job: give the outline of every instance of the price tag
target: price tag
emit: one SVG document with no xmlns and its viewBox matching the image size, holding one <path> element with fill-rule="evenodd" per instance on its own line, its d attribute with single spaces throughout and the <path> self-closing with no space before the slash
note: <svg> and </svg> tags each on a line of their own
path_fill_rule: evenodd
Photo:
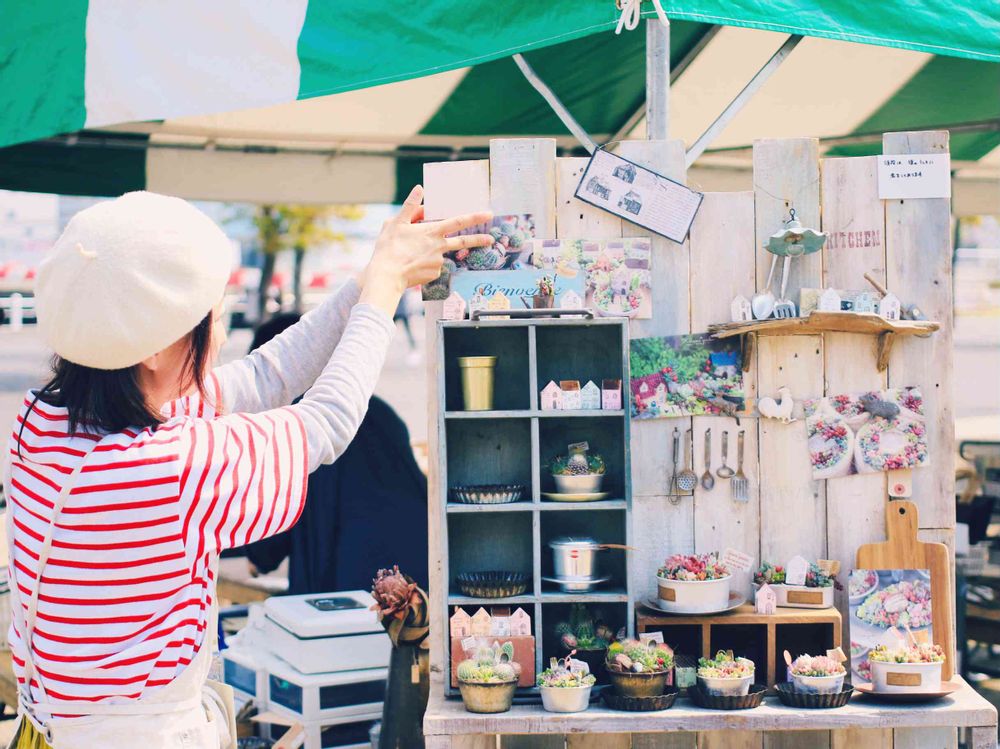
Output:
<svg viewBox="0 0 1000 749">
<path fill-rule="evenodd" d="M 640 642 L 646 643 L 651 642 L 662 644 L 664 643 L 663 631 L 654 631 L 652 632 L 646 632 L 638 635 Z"/>
<path fill-rule="evenodd" d="M 589 442 L 579 442 L 577 443 L 573 443 L 568 445 L 567 451 L 569 455 L 588 453 L 589 449 Z"/>
<path fill-rule="evenodd" d="M 722 564 L 731 570 L 748 571 L 752 569 L 754 558 L 750 555 L 732 548 L 727 548 L 723 553 L 720 560 Z"/>
<path fill-rule="evenodd" d="M 877 164 L 879 199 L 951 198 L 950 154 L 903 154 L 904 155 L 879 155 Z"/>
<path fill-rule="evenodd" d="M 461 640 L 461 645 L 463 649 L 466 653 L 473 651 L 478 645 L 478 639 L 475 637 L 468 637 Z"/>
</svg>

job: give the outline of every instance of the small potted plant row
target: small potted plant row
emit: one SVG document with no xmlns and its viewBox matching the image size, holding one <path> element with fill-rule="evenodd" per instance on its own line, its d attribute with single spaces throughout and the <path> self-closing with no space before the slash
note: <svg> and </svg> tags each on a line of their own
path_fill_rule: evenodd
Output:
<svg viewBox="0 0 1000 749">
<path fill-rule="evenodd" d="M 731 572 L 720 560 L 717 553 L 693 555 L 675 554 L 667 558 L 657 572 L 658 606 L 668 612 L 690 614 L 707 613 L 725 610 L 729 604 Z"/>
<path fill-rule="evenodd" d="M 514 661 L 514 646 L 510 641 L 477 649 L 473 657 L 463 661 L 458 665 L 457 674 L 460 691 L 466 710 L 475 713 L 494 713 L 505 712 L 510 709 L 520 673 L 520 665 Z"/>
<path fill-rule="evenodd" d="M 819 609 L 833 607 L 834 590 L 836 581 L 834 576 L 827 573 L 816 562 L 810 562 L 806 572 L 804 585 L 787 585 L 787 572 L 785 566 L 763 562 L 754 575 L 754 583 L 757 587 L 766 583 L 776 593 L 776 606 L 783 607 Z"/>
<path fill-rule="evenodd" d="M 537 676 L 537 684 L 540 689 L 544 709 L 549 712 L 566 713 L 580 712 L 588 708 L 592 688 L 596 681 L 595 676 L 591 674 L 586 663 L 572 658 L 573 652 L 561 659 L 550 658 L 550 667 Z"/>
</svg>

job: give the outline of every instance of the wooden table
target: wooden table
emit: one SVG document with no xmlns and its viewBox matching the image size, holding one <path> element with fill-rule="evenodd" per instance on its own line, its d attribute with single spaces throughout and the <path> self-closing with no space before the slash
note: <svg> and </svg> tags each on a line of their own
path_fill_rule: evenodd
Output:
<svg viewBox="0 0 1000 749">
<path fill-rule="evenodd" d="M 525 734 L 569 737 L 569 745 L 574 747 L 576 734 L 597 734 L 596 741 L 578 745 L 611 748 L 638 746 L 635 737 L 644 734 L 729 730 L 740 731 L 825 731 L 843 729 L 878 729 L 940 727 L 963 727 L 971 729 L 969 746 L 973 749 L 995 749 L 997 742 L 997 710 L 958 676 L 953 680 L 962 685 L 961 690 L 940 702 L 906 706 L 871 701 L 858 695 L 846 707 L 829 710 L 813 710 L 785 707 L 774 697 L 767 697 L 759 708 L 743 711 L 717 711 L 699 708 L 685 698 L 679 698 L 670 710 L 647 713 L 613 711 L 598 703 L 582 713 L 568 714 L 547 713 L 538 705 L 515 705 L 508 713 L 479 715 L 466 712 L 460 700 L 445 700 L 439 688 L 433 689 L 424 720 L 424 731 L 427 749 L 469 749 L 493 745 L 484 736 Z M 642 746 L 680 746 L 664 738 L 663 744 L 642 740 Z M 553 744 L 546 742 L 537 745 L 548 747 Z"/>
</svg>

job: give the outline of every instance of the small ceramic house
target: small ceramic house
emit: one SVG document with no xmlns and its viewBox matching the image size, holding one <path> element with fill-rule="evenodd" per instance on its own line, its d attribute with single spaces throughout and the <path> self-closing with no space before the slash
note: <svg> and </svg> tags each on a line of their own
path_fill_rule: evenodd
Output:
<svg viewBox="0 0 1000 749">
<path fill-rule="evenodd" d="M 751 304 L 749 300 L 741 295 L 735 298 L 731 304 L 731 318 L 732 322 L 738 322 L 749 321 L 753 319 Z"/>
<path fill-rule="evenodd" d="M 487 309 L 492 311 L 511 310 L 511 305 L 510 300 L 503 292 L 498 291 L 491 297 L 487 303 Z M 499 315 L 491 319 L 509 319 L 508 317 Z"/>
<path fill-rule="evenodd" d="M 488 301 L 484 295 L 477 293 L 470 298 L 468 305 L 470 320 L 476 311 L 488 309 Z"/>
<path fill-rule="evenodd" d="M 584 302 L 580 295 L 574 291 L 570 290 L 561 295 L 559 302 L 559 307 L 563 309 L 584 309 Z"/>
<path fill-rule="evenodd" d="M 600 388 L 592 381 L 588 381 L 581 391 L 581 408 L 584 410 L 600 410 L 602 401 Z"/>
<path fill-rule="evenodd" d="M 605 379 L 602 381 L 601 396 L 601 405 L 603 410 L 620 410 L 622 407 L 621 392 L 622 384 L 620 379 Z"/>
<path fill-rule="evenodd" d="M 472 636 L 489 636 L 491 629 L 491 615 L 483 608 L 479 608 L 471 619 L 471 632 Z"/>
<path fill-rule="evenodd" d="M 818 304 L 818 310 L 824 312 L 834 312 L 841 311 L 841 296 L 834 288 L 827 288 L 820 297 Z"/>
<path fill-rule="evenodd" d="M 541 392 L 540 401 L 540 408 L 544 411 L 561 409 L 562 405 L 562 391 L 559 386 L 554 381 L 550 381 Z"/>
<path fill-rule="evenodd" d="M 529 615 L 523 609 L 519 607 L 510 615 L 510 636 L 531 636 L 531 623 Z"/>
<path fill-rule="evenodd" d="M 899 300 L 892 292 L 888 292 L 881 300 L 879 304 L 879 315 L 884 319 L 890 321 L 898 321 L 900 318 L 900 313 L 901 305 Z"/>
<path fill-rule="evenodd" d="M 463 609 L 457 607 L 455 612 L 450 619 L 450 633 L 451 637 L 467 637 L 471 635 L 471 616 Z"/>
<path fill-rule="evenodd" d="M 771 615 L 775 614 L 777 603 L 777 594 L 766 582 L 760 586 L 755 594 L 755 612 L 762 615 Z"/>
<path fill-rule="evenodd" d="M 580 410 L 582 407 L 582 396 L 579 381 L 574 380 L 572 381 L 561 381 L 560 386 L 562 393 L 562 397 L 561 406 L 562 410 Z"/>
<path fill-rule="evenodd" d="M 448 320 L 463 320 L 465 317 L 466 305 L 465 301 L 458 292 L 452 292 L 443 305 L 443 319 Z"/>
<path fill-rule="evenodd" d="M 854 311 L 858 313 L 874 313 L 876 306 L 876 302 L 873 296 L 870 292 L 865 291 L 858 294 L 855 299 L 854 306 Z"/>
<path fill-rule="evenodd" d="M 511 635 L 510 626 L 510 610 L 509 607 L 503 610 L 505 614 L 502 612 L 498 614 L 496 608 L 491 615 L 490 635 L 496 637 L 508 637 Z"/>
<path fill-rule="evenodd" d="M 786 585 L 805 585 L 806 577 L 809 567 L 809 562 L 803 556 L 794 556 L 786 563 Z"/>
</svg>

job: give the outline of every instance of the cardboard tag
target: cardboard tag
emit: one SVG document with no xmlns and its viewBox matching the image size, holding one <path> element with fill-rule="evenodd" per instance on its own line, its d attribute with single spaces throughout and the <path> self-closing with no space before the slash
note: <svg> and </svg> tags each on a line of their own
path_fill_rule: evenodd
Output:
<svg viewBox="0 0 1000 749">
<path fill-rule="evenodd" d="M 478 645 L 478 638 L 470 636 L 462 640 L 461 645 L 464 652 L 468 653 L 474 650 Z"/>
<path fill-rule="evenodd" d="M 822 604 L 823 600 L 823 593 L 818 590 L 808 590 L 804 591 L 798 590 L 787 590 L 787 599 L 788 603 L 806 604 Z"/>
<path fill-rule="evenodd" d="M 878 187 L 879 199 L 951 198 L 950 154 L 942 154 L 919 154 L 885 155 L 877 156 Z"/>
<path fill-rule="evenodd" d="M 653 642 L 663 644 L 664 640 L 663 631 L 653 631 L 649 632 L 641 633 L 638 635 L 640 642 L 646 643 L 647 642 Z"/>
<path fill-rule="evenodd" d="M 661 600 L 672 601 L 676 601 L 676 594 L 675 589 L 671 588 L 667 588 L 659 587 L 659 597 Z"/>
<path fill-rule="evenodd" d="M 922 681 L 920 672 L 909 672 L 903 673 L 889 671 L 886 675 L 886 685 L 897 686 L 915 687 L 920 686 Z"/>
<path fill-rule="evenodd" d="M 589 442 L 578 442 L 576 443 L 572 443 L 568 445 L 567 451 L 569 455 L 582 454 L 586 454 L 589 450 Z"/>
<path fill-rule="evenodd" d="M 806 577 L 809 565 L 808 561 L 800 556 L 795 556 L 786 563 L 786 585 L 797 585 L 801 586 L 805 585 Z"/>
<path fill-rule="evenodd" d="M 684 185 L 602 149 L 597 149 L 593 154 L 576 189 L 575 197 L 679 243 L 687 238 L 691 225 L 703 199 L 703 194 L 692 190 Z"/>
<path fill-rule="evenodd" d="M 751 571 L 754 558 L 750 555 L 732 548 L 727 548 L 723 553 L 720 560 L 722 564 L 731 570 L 747 571 Z"/>
<path fill-rule="evenodd" d="M 838 647 L 832 649 L 828 649 L 826 652 L 827 657 L 838 662 L 843 662 L 847 660 L 847 656 L 839 645 Z"/>
</svg>

